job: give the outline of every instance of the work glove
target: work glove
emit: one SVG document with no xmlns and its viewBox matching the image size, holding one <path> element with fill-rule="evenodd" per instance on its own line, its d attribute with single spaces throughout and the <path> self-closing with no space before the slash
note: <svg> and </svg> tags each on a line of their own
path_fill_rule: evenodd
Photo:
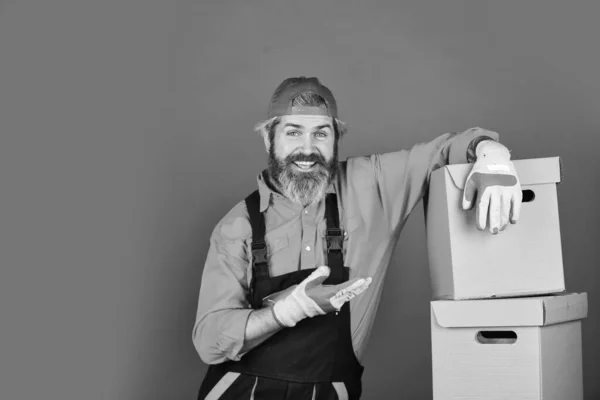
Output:
<svg viewBox="0 0 600 400">
<path fill-rule="evenodd" d="M 319 315 L 323 315 L 333 311 L 339 311 L 343 304 L 366 290 L 371 282 L 371 278 L 356 278 L 337 285 L 322 285 L 331 272 L 328 266 L 321 266 L 299 284 L 269 296 L 263 299 L 263 306 L 273 305 L 273 310 L 275 317 L 282 326 L 293 327 L 301 320 Z"/>
<path fill-rule="evenodd" d="M 488 223 L 490 233 L 495 234 L 505 229 L 509 221 L 513 224 L 518 222 L 522 200 L 522 192 L 520 182 L 513 164 L 510 158 L 510 152 L 505 146 L 493 140 L 487 140 L 482 142 L 477 146 L 476 153 L 477 158 L 466 180 L 462 204 L 464 211 L 472 208 L 476 196 L 476 224 L 478 229 L 485 230 Z"/>
</svg>

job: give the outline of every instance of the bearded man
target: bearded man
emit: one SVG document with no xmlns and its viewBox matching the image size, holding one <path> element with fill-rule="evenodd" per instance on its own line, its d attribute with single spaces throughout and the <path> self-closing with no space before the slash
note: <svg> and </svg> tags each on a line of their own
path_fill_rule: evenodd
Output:
<svg viewBox="0 0 600 400">
<path fill-rule="evenodd" d="M 477 203 L 477 227 L 495 234 L 518 220 L 521 203 L 521 188 L 507 149 L 499 143 L 497 133 L 477 128 L 460 133 L 446 133 L 429 142 L 415 145 L 411 149 L 338 161 L 338 143 L 347 130 L 338 115 L 336 102 L 330 90 L 314 78 L 298 77 L 285 79 L 277 88 L 270 101 L 267 120 L 257 124 L 256 129 L 262 136 L 269 156 L 268 167 L 257 176 L 258 189 L 234 207 L 213 230 L 200 288 L 197 315 L 193 331 L 193 342 L 202 360 L 210 366 L 198 394 L 199 399 L 339 400 L 361 398 L 363 367 L 360 360 L 371 330 L 383 287 L 383 281 L 401 230 L 411 212 L 427 192 L 430 174 L 443 165 L 471 162 L 473 167 L 465 185 L 463 208 L 468 211 Z"/>
</svg>

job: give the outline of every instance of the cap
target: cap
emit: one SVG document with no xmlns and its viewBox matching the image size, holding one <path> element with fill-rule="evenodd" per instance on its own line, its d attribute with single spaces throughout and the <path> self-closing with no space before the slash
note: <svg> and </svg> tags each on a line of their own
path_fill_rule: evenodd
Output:
<svg viewBox="0 0 600 400">
<path fill-rule="evenodd" d="M 325 115 L 333 118 L 337 118 L 337 105 L 332 93 L 326 86 L 322 85 L 316 77 L 306 77 L 302 76 L 295 78 L 288 78 L 281 83 L 275 91 L 270 101 L 268 113 L 268 118 L 286 115 L 308 114 L 311 115 Z M 292 102 L 295 97 L 304 93 L 312 93 L 321 96 L 325 101 L 327 107 L 296 106 L 292 107 Z"/>
</svg>

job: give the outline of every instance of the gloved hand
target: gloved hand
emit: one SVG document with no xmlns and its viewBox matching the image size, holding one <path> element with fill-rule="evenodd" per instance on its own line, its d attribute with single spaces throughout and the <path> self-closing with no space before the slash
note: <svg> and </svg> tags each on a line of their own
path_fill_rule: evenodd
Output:
<svg viewBox="0 0 600 400">
<path fill-rule="evenodd" d="M 476 194 L 477 198 L 476 220 L 478 229 L 482 230 L 486 228 L 489 212 L 489 230 L 493 235 L 505 229 L 509 221 L 514 224 L 519 220 L 522 198 L 521 185 L 513 164 L 510 160 L 510 152 L 504 145 L 492 140 L 482 142 L 477 146 L 476 153 L 477 158 L 466 180 L 462 206 L 464 210 L 472 209 Z"/>
<path fill-rule="evenodd" d="M 321 266 L 299 284 L 267 297 L 263 301 L 263 305 L 274 304 L 273 309 L 275 316 L 280 323 L 287 327 L 293 327 L 302 319 L 340 310 L 344 303 L 366 290 L 371 282 L 371 278 L 356 278 L 337 285 L 322 285 L 331 272 L 328 266 Z"/>
</svg>

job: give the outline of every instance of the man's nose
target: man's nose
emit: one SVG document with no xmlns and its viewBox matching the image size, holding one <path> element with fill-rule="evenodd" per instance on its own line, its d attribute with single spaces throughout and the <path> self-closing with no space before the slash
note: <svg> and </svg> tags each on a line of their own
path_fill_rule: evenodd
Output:
<svg viewBox="0 0 600 400">
<path fill-rule="evenodd" d="M 312 135 L 305 135 L 304 138 L 302 145 L 302 151 L 306 154 L 311 154 L 313 151 L 313 142 Z"/>
</svg>

